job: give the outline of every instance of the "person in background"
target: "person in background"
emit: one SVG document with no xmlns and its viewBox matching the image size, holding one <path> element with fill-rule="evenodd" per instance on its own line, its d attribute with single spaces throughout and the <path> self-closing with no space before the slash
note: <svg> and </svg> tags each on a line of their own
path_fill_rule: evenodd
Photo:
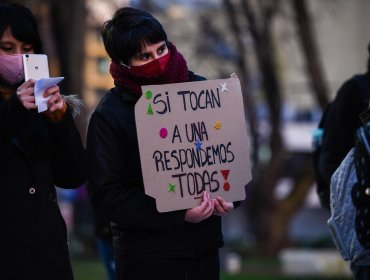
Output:
<svg viewBox="0 0 370 280">
<path fill-rule="evenodd" d="M 109 280 L 115 280 L 115 267 L 113 247 L 113 239 L 111 227 L 110 222 L 104 219 L 99 215 L 95 213 L 94 218 L 96 239 L 98 252 L 101 259 Z"/>
<path fill-rule="evenodd" d="M 24 81 L 22 54 L 39 54 L 43 52 L 35 18 L 29 9 L 17 3 L 8 4 L 1 2 L 0 7 L 0 181 L 1 194 L 0 198 L 1 242 L 1 279 L 14 280 L 73 280 L 73 275 L 70 263 L 66 227 L 58 206 L 55 186 L 66 188 L 76 188 L 84 182 L 87 177 L 85 152 L 80 135 L 75 125 L 69 106 L 61 94 L 58 86 L 49 87 L 44 93 L 44 97 L 50 97 L 47 103 L 48 109 L 42 114 L 37 113 L 34 92 L 35 80 Z"/>
<path fill-rule="evenodd" d="M 164 213 L 158 213 L 154 198 L 145 195 L 140 160 L 135 123 L 134 107 L 141 95 L 141 85 L 175 83 L 206 80 L 190 71 L 189 72 L 185 59 L 168 39 L 162 25 L 150 14 L 146 11 L 125 7 L 116 11 L 112 19 L 103 24 L 102 35 L 106 50 L 112 60 L 110 72 L 115 82 L 115 87 L 107 91 L 91 118 L 89 125 L 87 141 L 87 151 L 89 167 L 89 196 L 93 206 L 100 215 L 111 222 L 116 265 L 116 280 L 145 279 L 199 279 L 216 280 L 220 278 L 220 269 L 218 249 L 224 244 L 221 229 L 221 217 L 234 209 L 234 204 L 219 197 L 212 199 L 208 193 L 204 191 L 201 204 L 195 208 Z"/>
<path fill-rule="evenodd" d="M 355 145 L 355 136 L 356 132 L 361 125 L 361 121 L 360 114 L 370 107 L 370 58 L 369 56 L 367 63 L 367 69 L 366 73 L 356 75 L 344 82 L 338 91 L 334 100 L 331 104 L 327 114 L 327 118 L 325 122 L 324 131 L 321 149 L 321 155 L 319 161 L 319 171 L 329 187 L 331 178 L 334 173 L 348 153 Z M 351 268 L 355 279 L 361 280 L 370 279 L 370 265 L 359 265 L 352 264 Z M 362 229 L 365 232 L 369 230 L 363 226 Z M 370 55 L 370 42 L 367 49 Z M 329 196 L 326 198 L 329 200 Z"/>
<path fill-rule="evenodd" d="M 330 106 L 325 123 L 319 165 L 319 170 L 327 185 L 330 185 L 330 180 L 333 174 L 349 151 L 355 145 L 355 132 L 361 125 L 361 121 L 359 115 L 369 107 L 370 97 L 370 58 L 369 56 L 367 64 L 367 69 L 366 73 L 356 75 L 344 82 L 338 91 L 333 102 Z M 367 49 L 370 55 L 370 42 Z"/>
</svg>

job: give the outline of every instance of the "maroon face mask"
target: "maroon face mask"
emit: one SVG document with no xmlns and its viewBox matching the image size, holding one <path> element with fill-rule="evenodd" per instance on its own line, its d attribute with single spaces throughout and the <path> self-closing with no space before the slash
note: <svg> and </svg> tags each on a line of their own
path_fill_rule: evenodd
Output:
<svg viewBox="0 0 370 280">
<path fill-rule="evenodd" d="M 159 59 L 158 61 L 154 61 L 139 67 L 130 67 L 123 64 L 119 64 L 113 61 L 110 66 L 110 72 L 114 80 L 115 84 L 126 90 L 141 96 L 142 93 L 141 86 L 146 85 L 153 85 L 175 83 L 185 82 L 189 81 L 189 73 L 186 62 L 182 55 L 178 52 L 176 48 L 172 43 L 168 42 L 169 55 L 167 54 Z M 153 71 L 147 71 L 143 69 L 152 63 L 159 67 L 151 73 Z M 144 76 L 146 75 L 155 75 L 153 76 Z M 130 70 L 134 68 L 134 72 Z"/>
<path fill-rule="evenodd" d="M 137 76 L 148 77 L 152 77 L 159 76 L 165 72 L 166 70 L 171 57 L 170 55 L 170 51 L 167 51 L 169 52 L 165 55 L 157 59 L 143 65 L 139 66 L 130 66 L 129 72 Z"/>
</svg>

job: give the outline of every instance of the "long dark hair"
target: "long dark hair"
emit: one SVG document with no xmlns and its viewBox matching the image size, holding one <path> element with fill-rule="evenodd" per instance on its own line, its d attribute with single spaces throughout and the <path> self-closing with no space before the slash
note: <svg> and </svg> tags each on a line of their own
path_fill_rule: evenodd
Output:
<svg viewBox="0 0 370 280">
<path fill-rule="evenodd" d="M 37 26 L 37 23 L 35 18 L 31 11 L 27 8 L 19 4 L 15 3 L 0 3 L 0 36 L 2 36 L 6 28 L 10 27 L 11 32 L 14 37 L 18 40 L 25 43 L 30 44 L 33 46 L 35 53 L 43 53 L 42 45 Z"/>
<path fill-rule="evenodd" d="M 129 64 L 131 58 L 142 50 L 145 43 L 155 44 L 161 41 L 167 42 L 167 35 L 159 21 L 152 16 L 152 15 L 145 11 L 129 7 L 125 7 L 116 11 L 112 19 L 104 23 L 101 32 L 105 47 L 106 50 L 111 59 L 117 63 Z"/>
</svg>

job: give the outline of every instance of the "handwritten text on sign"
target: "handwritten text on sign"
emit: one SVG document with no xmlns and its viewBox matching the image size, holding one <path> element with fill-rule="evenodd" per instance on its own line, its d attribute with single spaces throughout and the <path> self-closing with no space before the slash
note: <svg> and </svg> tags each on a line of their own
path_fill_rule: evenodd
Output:
<svg viewBox="0 0 370 280">
<path fill-rule="evenodd" d="M 146 194 L 155 197 L 158 211 L 164 212 L 195 207 L 200 204 L 202 194 L 205 189 L 212 197 L 221 196 L 228 201 L 236 201 L 245 199 L 245 186 L 251 179 L 251 174 L 248 150 L 248 140 L 245 121 L 242 95 L 239 81 L 236 77 L 222 80 L 212 80 L 184 83 L 146 86 L 142 87 L 143 95 L 135 106 L 136 123 L 145 190 Z"/>
</svg>

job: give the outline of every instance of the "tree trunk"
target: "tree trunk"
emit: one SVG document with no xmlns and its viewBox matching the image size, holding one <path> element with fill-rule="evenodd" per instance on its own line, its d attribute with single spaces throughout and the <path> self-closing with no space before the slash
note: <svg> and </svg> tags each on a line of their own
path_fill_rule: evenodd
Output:
<svg viewBox="0 0 370 280">
<path fill-rule="evenodd" d="M 308 13 L 305 0 L 292 0 L 292 5 L 295 12 L 296 18 L 295 16 L 298 29 L 297 31 L 298 35 L 304 55 L 306 63 L 306 67 L 308 75 L 310 79 L 312 89 L 321 108 L 324 108 L 328 103 L 328 91 L 326 83 L 324 78 L 324 74 L 321 66 L 319 53 L 315 39 L 314 33 L 312 25 L 312 20 L 309 13 Z"/>
<path fill-rule="evenodd" d="M 61 84 L 62 93 L 67 95 L 71 94 L 75 94 L 83 96 L 83 68 L 85 48 L 84 44 L 85 40 L 86 22 L 86 18 L 87 12 L 84 0 L 65 1 L 53 0 L 50 5 L 51 10 L 52 28 L 55 40 L 56 49 L 60 63 L 60 73 L 66 78 Z M 86 135 L 87 120 L 84 116 L 84 111 L 77 120 L 77 125 L 82 136 Z"/>
<path fill-rule="evenodd" d="M 292 218 L 301 206 L 312 184 L 313 179 L 311 161 L 309 155 L 299 155 L 300 170 L 289 170 L 290 174 L 284 174 L 285 165 L 295 158 L 296 154 L 288 155 L 283 146 L 281 131 L 281 112 L 282 104 L 281 89 L 275 65 L 275 56 L 272 35 L 272 25 L 274 16 L 279 10 L 280 1 L 258 1 L 242 0 L 237 4 L 229 0 L 223 0 L 228 12 L 231 27 L 240 53 L 246 53 L 241 39 L 245 32 L 249 31 L 254 41 L 255 52 L 259 69 L 263 84 L 265 99 L 269 112 L 269 124 L 270 132 L 266 140 L 254 135 L 252 139 L 259 139 L 259 146 L 265 145 L 269 150 L 271 154 L 269 162 L 254 162 L 253 179 L 250 189 L 247 211 L 249 224 L 252 234 L 256 237 L 257 250 L 261 255 L 274 256 L 285 245 L 289 243 L 288 227 Z M 278 201 L 275 196 L 275 189 L 279 179 L 285 175 L 294 179 L 293 189 L 287 198 Z M 248 30 L 241 30 L 237 18 L 240 11 L 244 15 L 248 25 Z M 239 68 L 244 69 L 245 65 L 238 61 Z"/>
<path fill-rule="evenodd" d="M 274 232 L 272 229 L 276 207 L 276 202 L 274 198 L 274 190 L 279 177 L 279 173 L 282 162 L 282 155 L 283 149 L 282 145 L 280 128 L 281 122 L 280 114 L 281 106 L 281 96 L 280 87 L 277 76 L 271 36 L 271 23 L 273 15 L 269 10 L 270 6 L 263 6 L 264 3 L 258 2 L 262 20 L 261 25 L 257 25 L 257 9 L 253 9 L 251 4 L 246 0 L 242 2 L 242 8 L 245 16 L 249 24 L 249 30 L 254 40 L 257 59 L 258 64 L 263 81 L 263 86 L 266 100 L 269 111 L 269 126 L 271 129 L 268 146 L 271 153 L 271 160 L 263 167 L 257 167 L 256 172 L 259 172 L 251 190 L 254 203 L 250 203 L 249 212 L 249 216 L 255 220 L 255 224 L 254 228 L 258 246 L 264 254 L 270 255 L 272 247 L 270 243 L 273 239 Z M 263 207 L 260 206 L 263 200 Z"/>
<path fill-rule="evenodd" d="M 269 253 L 274 254 L 283 248 L 290 245 L 289 233 L 288 231 L 290 223 L 299 208 L 301 208 L 304 201 L 313 184 L 313 171 L 311 158 L 309 154 L 299 154 L 290 158 L 293 165 L 299 165 L 294 168 L 296 172 L 292 172 L 292 168 L 286 167 L 286 169 L 290 170 L 290 174 L 293 178 L 294 189 L 289 195 L 277 204 L 276 211 L 272 222 L 271 229 L 274 233 L 269 242 Z"/>
<path fill-rule="evenodd" d="M 233 32 L 234 37 L 237 45 L 238 51 L 237 67 L 241 74 L 240 79 L 244 102 L 246 109 L 246 113 L 248 120 L 249 124 L 249 128 L 252 141 L 252 145 L 253 149 L 251 152 L 251 160 L 254 164 L 258 164 L 258 156 L 257 152 L 259 149 L 259 145 L 257 129 L 255 101 L 252 95 L 248 86 L 248 82 L 250 78 L 249 69 L 247 63 L 247 59 L 246 55 L 247 51 L 244 44 L 242 40 L 242 31 L 239 26 L 237 20 L 236 16 L 236 12 L 230 0 L 224 0 L 224 5 L 225 5 L 230 24 L 230 27 Z"/>
</svg>

